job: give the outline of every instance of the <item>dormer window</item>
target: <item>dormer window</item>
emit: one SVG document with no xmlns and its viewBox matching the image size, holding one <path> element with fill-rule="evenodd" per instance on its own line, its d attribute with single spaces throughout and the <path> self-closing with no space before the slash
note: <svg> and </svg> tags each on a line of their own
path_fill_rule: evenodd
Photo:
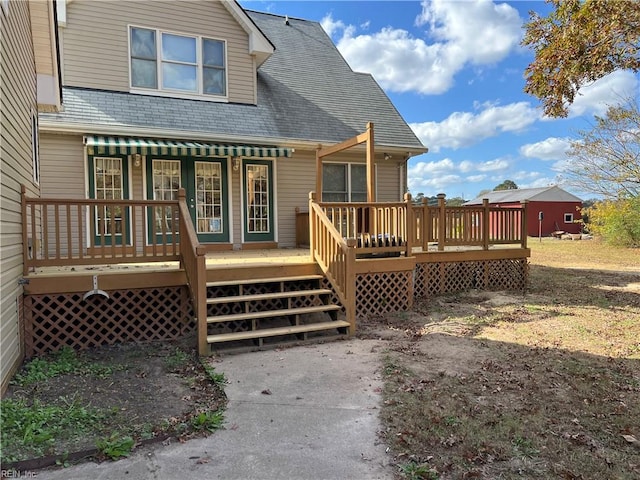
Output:
<svg viewBox="0 0 640 480">
<path fill-rule="evenodd" d="M 190 95 L 202 95 L 226 98 L 227 92 L 226 83 L 226 46 L 224 41 L 203 37 L 164 32 L 156 29 L 130 27 L 130 52 L 131 88 Z"/>
</svg>

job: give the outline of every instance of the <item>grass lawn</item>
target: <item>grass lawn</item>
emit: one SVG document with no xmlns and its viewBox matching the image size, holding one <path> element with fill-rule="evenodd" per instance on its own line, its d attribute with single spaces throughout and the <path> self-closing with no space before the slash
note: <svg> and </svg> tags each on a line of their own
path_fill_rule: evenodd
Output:
<svg viewBox="0 0 640 480">
<path fill-rule="evenodd" d="M 530 286 L 526 292 L 471 292 L 426 300 L 416 305 L 412 312 L 389 315 L 382 324 L 366 326 L 370 335 L 383 335 L 391 341 L 384 367 L 385 385 L 382 413 L 383 435 L 395 456 L 399 478 L 422 479 L 549 479 L 640 479 L 640 249 L 613 249 L 595 241 L 563 241 L 552 239 L 531 239 Z"/>
</svg>

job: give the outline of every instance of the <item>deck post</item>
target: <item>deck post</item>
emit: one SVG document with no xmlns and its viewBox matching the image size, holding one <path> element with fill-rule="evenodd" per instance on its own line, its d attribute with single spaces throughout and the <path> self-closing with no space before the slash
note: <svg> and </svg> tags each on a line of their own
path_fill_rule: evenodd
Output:
<svg viewBox="0 0 640 480">
<path fill-rule="evenodd" d="M 439 215 L 438 226 L 438 251 L 444 251 L 445 247 L 446 235 L 446 204 L 445 199 L 446 195 L 443 193 L 437 194 L 438 204 L 438 211 Z"/>
<path fill-rule="evenodd" d="M 23 258 L 23 276 L 28 276 L 29 266 L 28 262 L 29 258 L 28 236 L 27 215 L 26 185 L 22 184 L 21 187 L 21 212 L 22 220 L 21 224 L 22 230 Z M 32 245 L 35 246 L 35 240 L 36 239 L 32 240 Z M 35 237 L 35 232 L 33 234 Z"/>
<path fill-rule="evenodd" d="M 184 205 L 188 207 L 186 203 L 186 191 L 184 187 L 180 187 L 178 191 L 178 198 L 179 204 L 184 202 Z M 183 269 L 184 267 L 184 260 L 182 255 L 180 255 L 179 266 L 179 268 Z M 152 231 L 152 234 L 155 235 L 155 232 Z M 178 230 L 179 232 L 179 228 L 178 226 Z"/>
<path fill-rule="evenodd" d="M 316 228 L 314 215 L 312 206 L 315 202 L 316 192 L 310 192 L 309 195 L 309 245 L 311 261 L 315 262 L 315 251 L 316 247 L 315 243 L 316 241 L 315 234 Z"/>
<path fill-rule="evenodd" d="M 483 221 L 482 226 L 483 246 L 483 250 L 488 250 L 489 248 L 490 214 L 489 200 L 485 198 L 483 201 Z"/>
<path fill-rule="evenodd" d="M 367 188 L 367 202 L 372 203 L 376 201 L 375 192 L 375 168 L 374 164 L 375 160 L 374 133 L 374 126 L 373 122 L 368 122 L 367 125 L 366 156 L 366 166 Z"/>
<path fill-rule="evenodd" d="M 206 271 L 206 247 L 199 244 L 196 248 L 196 268 L 197 269 L 195 290 L 197 291 L 195 300 L 197 304 L 195 307 L 197 316 L 198 348 L 200 357 L 210 353 L 207 337 L 207 303 L 206 280 L 207 276 Z"/>
<path fill-rule="evenodd" d="M 354 336 L 356 329 L 356 317 L 357 313 L 356 308 L 356 277 L 355 273 L 356 255 L 355 249 L 356 251 L 357 240 L 354 238 L 350 238 L 346 239 L 347 247 L 346 263 L 345 268 L 345 295 L 347 303 L 345 306 L 347 320 L 350 324 L 349 331 L 349 336 Z"/>
<path fill-rule="evenodd" d="M 318 144 L 316 148 L 316 187 L 315 191 L 319 196 L 319 201 L 322 201 L 322 192 L 323 187 L 322 183 L 323 177 L 322 167 L 323 163 L 321 152 L 322 148 L 322 144 Z"/>
<path fill-rule="evenodd" d="M 429 210 L 428 205 L 428 199 L 423 197 L 421 202 L 422 212 L 422 216 L 420 237 L 422 240 L 422 251 L 427 253 L 428 249 L 428 245 L 432 230 L 432 221 Z"/>
<path fill-rule="evenodd" d="M 528 237 L 527 228 L 528 200 L 521 201 L 522 206 L 521 223 L 520 229 L 521 241 L 521 248 L 527 248 L 527 235 Z"/>
<path fill-rule="evenodd" d="M 413 242 L 416 237 L 416 232 L 417 228 L 416 219 L 414 213 L 412 201 L 412 197 L 411 193 L 404 193 L 404 199 L 406 211 L 405 219 L 406 225 L 405 231 L 406 239 L 406 251 L 405 256 L 407 257 L 412 256 Z"/>
</svg>

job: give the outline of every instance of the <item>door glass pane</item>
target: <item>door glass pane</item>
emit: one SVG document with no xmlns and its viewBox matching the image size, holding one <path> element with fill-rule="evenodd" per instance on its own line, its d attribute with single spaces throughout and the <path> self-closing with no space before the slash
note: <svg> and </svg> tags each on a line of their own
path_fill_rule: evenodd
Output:
<svg viewBox="0 0 640 480">
<path fill-rule="evenodd" d="M 122 199 L 123 185 L 123 168 L 122 159 L 118 158 L 106 158 L 94 157 L 95 198 L 101 200 L 118 200 Z M 105 205 L 97 208 L 96 215 L 96 235 L 122 235 L 122 206 Z"/>
<path fill-rule="evenodd" d="M 323 185 L 322 200 L 326 202 L 343 202 L 348 201 L 347 182 L 347 165 L 341 164 L 325 164 L 323 167 Z"/>
<path fill-rule="evenodd" d="M 179 160 L 160 160 L 154 159 L 152 162 L 153 200 L 178 200 L 178 193 L 181 183 L 181 169 Z M 156 234 L 169 233 L 174 230 L 174 220 L 171 207 L 155 207 L 154 228 Z M 175 230 L 179 227 L 175 224 Z"/>
<path fill-rule="evenodd" d="M 245 169 L 247 204 L 247 233 L 269 233 L 270 228 L 269 221 L 270 211 L 269 198 L 268 167 L 265 165 L 255 165 L 247 164 Z"/>
<path fill-rule="evenodd" d="M 197 233 L 214 233 L 216 234 L 223 233 L 223 211 L 222 200 L 223 196 L 222 187 L 222 173 L 221 164 L 216 162 L 195 162 L 196 217 L 196 223 Z"/>
</svg>

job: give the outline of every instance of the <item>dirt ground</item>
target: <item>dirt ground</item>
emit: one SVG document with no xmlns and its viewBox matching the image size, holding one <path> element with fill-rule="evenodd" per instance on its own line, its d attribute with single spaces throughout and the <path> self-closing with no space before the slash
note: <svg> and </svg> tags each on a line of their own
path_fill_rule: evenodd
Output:
<svg viewBox="0 0 640 480">
<path fill-rule="evenodd" d="M 217 410 L 227 404 L 223 389 L 215 383 L 199 362 L 194 346 L 196 338 L 190 337 L 177 342 L 150 343 L 141 345 L 131 344 L 101 347 L 78 354 L 86 371 L 63 374 L 25 386 L 10 385 L 4 399 L 25 400 L 31 404 L 35 401 L 43 405 L 79 405 L 100 413 L 94 427 L 81 435 L 57 438 L 54 447 L 43 453 L 49 456 L 66 455 L 73 452 L 84 452 L 93 457 L 97 441 L 117 434 L 130 436 L 137 442 L 159 440 L 173 437 L 181 441 L 206 432 L 193 428 L 191 419 L 203 411 Z M 20 460 L 28 459 L 21 455 Z"/>
<path fill-rule="evenodd" d="M 640 271 L 563 270 L 531 265 L 531 285 L 527 292 L 490 292 L 472 291 L 418 301 L 412 310 L 364 320 L 359 325 L 359 337 L 387 340 L 389 348 L 384 363 L 385 386 L 381 416 L 385 429 L 380 433 L 393 452 L 401 479 L 524 478 L 557 478 L 570 479 L 611 478 L 632 480 L 640 477 Z"/>
</svg>

